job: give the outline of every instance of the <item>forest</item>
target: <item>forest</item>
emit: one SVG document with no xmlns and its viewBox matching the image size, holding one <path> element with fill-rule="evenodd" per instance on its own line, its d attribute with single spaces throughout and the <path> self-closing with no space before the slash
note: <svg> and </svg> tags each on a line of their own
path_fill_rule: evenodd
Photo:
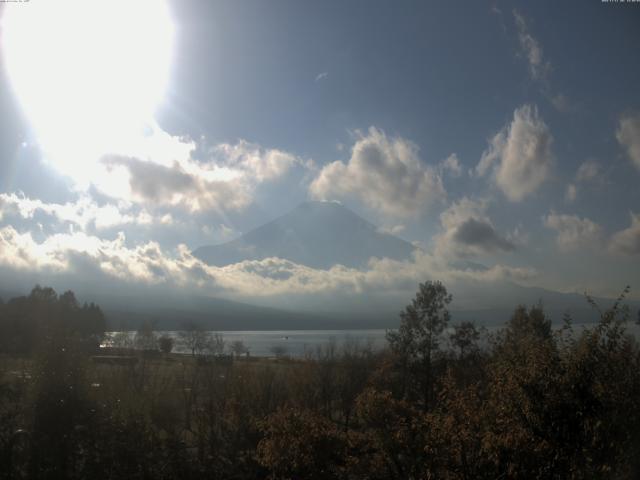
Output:
<svg viewBox="0 0 640 480">
<path fill-rule="evenodd" d="M 28 296 L 14 298 L 0 304 L 0 478 L 67 479 L 454 479 L 539 478 L 550 479 L 637 478 L 640 473 L 640 347 L 628 330 L 633 314 L 625 304 L 628 286 L 611 306 L 600 306 L 588 296 L 584 300 L 599 312 L 600 322 L 584 327 L 567 314 L 561 324 L 552 324 L 542 305 L 516 306 L 502 329 L 492 335 L 472 323 L 455 324 L 448 308 L 452 298 L 443 283 L 427 280 L 399 316 L 397 329 L 387 331 L 388 348 L 379 352 L 360 344 L 328 345 L 302 359 L 220 355 L 224 338 L 209 335 L 214 348 L 200 348 L 203 333 L 193 333 L 191 354 L 173 354 L 165 336 L 152 343 L 153 336 L 141 329 L 137 337 L 146 340 L 142 348 L 122 347 L 105 356 L 99 347 L 105 333 L 105 318 L 98 305 L 80 305 L 72 291 L 59 295 L 51 288 L 35 287 Z"/>
</svg>

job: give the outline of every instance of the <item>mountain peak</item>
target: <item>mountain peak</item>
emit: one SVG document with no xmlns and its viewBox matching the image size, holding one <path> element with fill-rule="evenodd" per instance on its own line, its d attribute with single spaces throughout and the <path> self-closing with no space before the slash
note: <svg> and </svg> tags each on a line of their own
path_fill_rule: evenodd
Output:
<svg viewBox="0 0 640 480">
<path fill-rule="evenodd" d="M 297 205 L 293 210 L 284 215 L 285 216 L 301 212 L 310 214 L 329 215 L 333 214 L 336 215 L 347 215 L 360 218 L 361 220 L 366 221 L 361 217 L 340 202 L 336 201 L 314 200 L 306 200 Z"/>
<path fill-rule="evenodd" d="M 277 257 L 315 268 L 327 269 L 338 264 L 354 268 L 364 268 L 371 257 L 402 260 L 410 258 L 414 248 L 411 244 L 392 235 L 380 232 L 378 228 L 349 209 L 341 203 L 329 201 L 305 201 L 286 214 L 244 234 L 239 238 L 221 245 L 201 247 L 194 251 L 194 256 L 211 265 L 222 266 L 240 262 L 244 260 L 258 260 L 271 257 Z"/>
<path fill-rule="evenodd" d="M 341 209 L 350 210 L 344 206 L 341 202 L 337 201 L 319 200 L 305 200 L 299 204 L 295 209 L 315 208 L 320 209 Z"/>
</svg>

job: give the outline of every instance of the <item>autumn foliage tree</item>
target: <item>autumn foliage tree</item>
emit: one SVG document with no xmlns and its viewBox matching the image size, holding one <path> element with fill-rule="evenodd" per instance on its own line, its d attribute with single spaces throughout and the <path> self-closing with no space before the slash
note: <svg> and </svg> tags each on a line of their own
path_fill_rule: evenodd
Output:
<svg viewBox="0 0 640 480">
<path fill-rule="evenodd" d="M 0 304 L 0 351 L 18 353 L 33 353 L 43 341 L 52 337 L 73 337 L 80 343 L 84 349 L 92 350 L 98 347 L 103 337 L 106 325 L 106 320 L 100 308 L 93 303 L 80 305 L 72 291 L 68 291 L 59 296 L 52 288 L 35 286 L 28 296 L 23 296 L 10 299 L 7 303 Z"/>
<path fill-rule="evenodd" d="M 290 479 L 299 478 L 325 480 L 323 479 L 342 478 L 341 471 L 343 467 L 346 444 L 344 435 L 333 422 L 313 411 L 285 407 L 268 416 L 261 424 L 264 437 L 257 446 L 257 457 L 260 463 L 270 470 L 272 479 Z"/>
<path fill-rule="evenodd" d="M 386 336 L 391 349 L 399 358 L 402 369 L 407 373 L 403 374 L 405 386 L 408 381 L 415 380 L 416 386 L 422 397 L 424 408 L 427 409 L 431 403 L 433 386 L 433 361 L 439 349 L 442 335 L 450 320 L 450 316 L 447 306 L 452 301 L 452 297 L 440 281 L 428 281 L 419 285 L 419 289 L 415 297 L 400 315 L 401 321 L 398 331 L 389 331 Z"/>
</svg>

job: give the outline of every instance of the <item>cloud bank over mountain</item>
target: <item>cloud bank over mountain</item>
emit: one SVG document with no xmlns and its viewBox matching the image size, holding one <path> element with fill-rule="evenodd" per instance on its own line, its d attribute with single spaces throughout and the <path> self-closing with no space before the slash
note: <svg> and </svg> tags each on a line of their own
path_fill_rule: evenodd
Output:
<svg viewBox="0 0 640 480">
<path fill-rule="evenodd" d="M 182 244 L 173 252 L 164 251 L 155 241 L 129 248 L 123 233 L 110 242 L 81 232 L 53 235 L 38 243 L 29 233 L 19 233 L 12 227 L 0 228 L 0 266 L 14 270 L 17 274 L 39 272 L 50 277 L 61 276 L 81 284 L 86 276 L 100 276 L 106 282 L 120 282 L 134 286 L 140 284 L 187 289 L 205 294 L 226 295 L 235 298 L 288 297 L 294 295 L 329 294 L 374 296 L 381 292 L 402 292 L 413 287 L 424 278 L 442 278 L 453 284 L 460 281 L 501 281 L 505 280 L 526 281 L 536 273 L 531 269 L 510 267 L 503 264 L 481 269 L 452 267 L 448 262 L 414 248 L 409 244 L 387 234 L 380 234 L 376 228 L 339 205 L 310 203 L 303 205 L 279 223 L 289 229 L 259 229 L 245 237 L 245 244 L 249 247 L 247 239 L 261 239 L 275 234 L 278 240 L 273 246 L 292 246 L 285 241 L 279 242 L 283 235 L 302 233 L 300 229 L 309 227 L 294 224 L 303 216 L 322 227 L 339 228 L 345 218 L 351 220 L 350 232 L 363 229 L 359 237 L 350 236 L 344 240 L 368 241 L 371 255 L 363 266 L 348 266 L 338 263 L 345 250 L 340 248 L 324 252 L 323 266 L 304 265 L 304 257 L 298 262 L 274 256 L 251 259 L 251 252 L 247 253 L 247 259 L 235 259 L 223 266 L 209 265 L 195 256 Z M 300 255 L 295 251 L 284 251 L 282 257 Z M 326 232 L 328 238 L 339 236 L 339 232 Z M 317 257 L 306 258 L 307 263 L 317 262 Z M 334 255 L 335 261 L 327 262 L 330 255 Z M 314 255 L 313 247 L 302 244 L 300 248 L 310 247 Z"/>
</svg>

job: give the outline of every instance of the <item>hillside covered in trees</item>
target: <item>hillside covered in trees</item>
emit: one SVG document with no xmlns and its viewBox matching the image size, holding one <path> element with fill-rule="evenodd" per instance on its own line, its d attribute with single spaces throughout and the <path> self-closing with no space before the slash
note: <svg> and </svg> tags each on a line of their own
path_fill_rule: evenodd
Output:
<svg viewBox="0 0 640 480">
<path fill-rule="evenodd" d="M 640 471 L 640 353 L 637 340 L 625 331 L 632 313 L 623 305 L 627 289 L 611 307 L 599 311 L 600 322 L 575 332 L 568 316 L 561 328 L 554 329 L 542 306 L 517 306 L 502 330 L 490 336 L 471 323 L 454 324 L 447 309 L 452 299 L 441 282 L 425 282 L 400 316 L 398 328 L 387 333 L 388 349 L 379 353 L 354 343 L 341 346 L 329 345 L 303 360 L 227 358 L 194 349 L 190 355 L 163 354 L 129 350 L 118 355 L 131 361 L 100 362 L 99 346 L 104 330 L 104 316 L 96 305 L 79 305 L 71 291 L 60 295 L 47 288 L 36 287 L 29 296 L 12 299 L 0 306 L 0 478 L 139 479 L 261 478 L 280 479 L 354 479 L 637 478 Z"/>
</svg>

